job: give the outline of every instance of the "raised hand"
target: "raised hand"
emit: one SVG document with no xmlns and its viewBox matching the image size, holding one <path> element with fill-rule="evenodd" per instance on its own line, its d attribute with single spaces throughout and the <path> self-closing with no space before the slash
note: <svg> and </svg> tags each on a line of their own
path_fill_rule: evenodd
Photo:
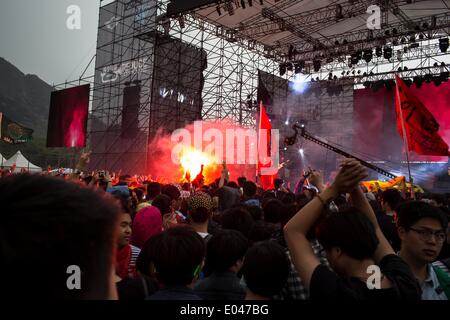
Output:
<svg viewBox="0 0 450 320">
<path fill-rule="evenodd" d="M 353 191 L 359 184 L 363 179 L 367 177 L 367 173 L 366 168 L 357 161 L 353 159 L 345 159 L 341 164 L 341 168 L 338 173 L 331 187 L 337 194 L 342 193 L 347 193 Z"/>
</svg>

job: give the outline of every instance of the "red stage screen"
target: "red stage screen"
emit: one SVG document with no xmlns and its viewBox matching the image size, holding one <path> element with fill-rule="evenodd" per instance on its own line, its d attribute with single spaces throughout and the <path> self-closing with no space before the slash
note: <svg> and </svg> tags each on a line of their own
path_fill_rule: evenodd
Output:
<svg viewBox="0 0 450 320">
<path fill-rule="evenodd" d="M 90 84 L 52 92 L 50 105 L 47 138 L 47 147 L 85 147 L 89 100 Z"/>
<path fill-rule="evenodd" d="M 395 87 L 391 90 L 387 90 L 385 87 L 375 92 L 371 89 L 354 90 L 354 119 L 353 124 L 354 128 L 353 145 L 353 151 L 361 155 L 367 155 L 367 159 L 376 159 L 397 162 L 404 161 L 405 159 L 403 143 L 396 127 L 395 100 Z M 410 87 L 412 92 L 423 102 L 426 107 L 433 115 L 439 124 L 440 128 L 439 133 L 446 143 L 450 144 L 450 95 L 450 82 L 445 82 L 438 86 L 433 83 L 423 83 L 419 89 L 414 84 Z M 418 162 L 447 162 L 448 157 L 430 156 L 420 156 L 413 152 L 410 152 L 410 160 Z"/>
</svg>

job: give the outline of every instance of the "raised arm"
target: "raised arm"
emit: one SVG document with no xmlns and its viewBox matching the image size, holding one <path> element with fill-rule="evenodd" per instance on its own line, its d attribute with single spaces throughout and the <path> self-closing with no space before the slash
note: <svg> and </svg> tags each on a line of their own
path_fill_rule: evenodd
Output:
<svg viewBox="0 0 450 320">
<path fill-rule="evenodd" d="M 339 194 L 347 192 L 354 189 L 355 187 L 366 175 L 365 171 L 357 170 L 355 166 L 343 167 L 339 172 L 333 184 L 312 200 L 293 217 L 286 225 L 284 229 L 285 238 L 294 264 L 299 275 L 306 287 L 309 288 L 310 283 L 313 272 L 320 263 L 313 251 L 310 243 L 306 237 L 308 232 L 322 213 L 326 205 Z"/>
<path fill-rule="evenodd" d="M 374 255 L 374 259 L 376 263 L 379 263 L 384 256 L 395 253 L 390 244 L 382 232 L 379 225 L 375 214 L 367 199 L 363 193 L 360 187 L 358 186 L 350 192 L 351 199 L 354 207 L 358 209 L 368 217 L 374 226 L 379 243 Z M 347 163 L 359 163 L 354 160 L 352 160 Z"/>
</svg>

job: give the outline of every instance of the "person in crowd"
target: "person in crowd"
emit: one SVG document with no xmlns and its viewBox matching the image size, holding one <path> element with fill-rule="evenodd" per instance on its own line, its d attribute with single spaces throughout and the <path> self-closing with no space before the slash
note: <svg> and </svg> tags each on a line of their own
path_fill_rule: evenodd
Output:
<svg viewBox="0 0 450 320">
<path fill-rule="evenodd" d="M 159 195 L 161 194 L 161 184 L 157 182 L 149 182 L 147 185 L 147 199 L 149 204 L 152 204 L 153 200 Z"/>
<path fill-rule="evenodd" d="M 130 213 L 123 210 L 119 216 L 118 235 L 117 247 L 116 254 L 116 274 L 120 279 L 124 279 L 128 277 L 132 277 L 133 278 L 137 276 L 136 269 L 136 261 L 138 256 L 140 252 L 140 249 L 130 244 L 132 231 L 131 226 L 132 226 L 132 222 Z"/>
<path fill-rule="evenodd" d="M 280 222 L 280 217 L 283 211 L 287 210 L 286 209 L 284 205 L 280 200 L 276 199 L 270 199 L 267 201 L 265 201 L 263 205 L 264 221 L 270 223 L 275 224 L 279 224 Z"/>
<path fill-rule="evenodd" d="M 150 204 L 146 199 L 144 190 L 143 190 L 139 188 L 135 188 L 133 191 L 134 194 L 136 198 L 137 203 L 136 208 L 136 212 L 140 210 L 145 207 L 149 206 Z"/>
<path fill-rule="evenodd" d="M 240 176 L 242 177 L 238 177 L 237 181 L 242 195 L 244 194 L 243 190 L 245 182 L 247 181 L 247 178 L 244 176 Z"/>
<path fill-rule="evenodd" d="M 389 216 L 394 217 L 395 211 L 397 207 L 401 204 L 403 200 L 400 193 L 397 189 L 388 189 L 382 192 L 382 200 L 381 202 L 382 208 L 386 215 Z"/>
<path fill-rule="evenodd" d="M 248 240 L 250 232 L 252 229 L 254 224 L 254 220 L 248 211 L 241 207 L 236 208 L 228 209 L 220 216 L 221 224 L 223 229 L 230 229 L 240 231 Z"/>
<path fill-rule="evenodd" d="M 175 212 L 174 208 L 172 206 L 173 202 L 171 198 L 165 194 L 161 194 L 155 198 L 152 203 L 154 207 L 158 208 L 161 213 L 163 221 L 163 228 L 164 230 L 178 225 L 182 223 L 178 218 L 177 220 L 177 215 Z"/>
<path fill-rule="evenodd" d="M 162 215 L 160 211 L 157 207 L 153 206 L 148 206 L 138 211 L 133 221 L 131 243 L 135 247 L 142 248 L 144 244 L 149 238 L 158 233 L 162 232 L 163 226 L 163 220 Z"/>
<path fill-rule="evenodd" d="M 212 212 L 212 208 L 213 206 L 211 197 L 207 194 L 203 192 L 197 192 L 188 199 L 188 217 L 192 228 L 207 242 L 213 236 L 208 233 L 208 227 Z"/>
<path fill-rule="evenodd" d="M 205 266 L 206 264 L 212 272 L 209 276 L 197 282 L 194 288 L 194 292 L 204 300 L 244 300 L 246 291 L 240 282 L 240 278 L 237 276 L 243 264 L 244 258 L 248 248 L 248 241 L 240 232 L 233 230 L 222 230 L 212 237 L 207 243 L 206 258 Z"/>
<path fill-rule="evenodd" d="M 242 273 L 247 287 L 246 300 L 269 300 L 275 295 L 281 291 L 286 284 L 289 271 L 289 262 L 282 247 L 274 241 L 263 241 L 253 245 L 247 252 L 245 256 L 244 263 L 242 267 Z"/>
<path fill-rule="evenodd" d="M 186 221 L 186 217 L 179 211 L 183 200 L 183 198 L 181 198 L 181 194 L 180 190 L 174 185 L 170 184 L 163 187 L 161 193 L 170 197 L 171 201 L 171 207 L 173 210 L 172 212 L 174 213 L 176 217 L 177 223 L 185 223 Z"/>
<path fill-rule="evenodd" d="M 254 244 L 254 243 L 262 241 L 271 239 L 272 236 L 278 231 L 279 231 L 279 226 L 275 224 L 266 222 L 261 220 L 257 221 L 255 221 L 252 228 L 249 233 L 249 240 L 250 244 Z"/>
<path fill-rule="evenodd" d="M 245 181 L 242 188 L 243 192 L 243 204 L 249 206 L 255 206 L 259 207 L 261 205 L 259 199 L 256 198 L 257 187 L 255 183 L 251 181 Z"/>
<path fill-rule="evenodd" d="M 250 213 L 252 217 L 255 222 L 258 221 L 263 220 L 263 211 L 261 207 L 259 206 L 251 206 L 246 205 L 246 206 L 242 207 Z"/>
<path fill-rule="evenodd" d="M 290 263 L 290 268 L 287 283 L 280 293 L 276 294 L 272 299 L 279 300 L 309 300 L 309 292 L 302 281 L 292 261 L 283 232 L 279 231 L 273 235 L 273 239 L 283 247 Z M 329 264 L 326 258 L 323 248 L 316 238 L 315 231 L 321 220 L 320 218 L 311 229 L 306 236 L 309 241 L 314 254 L 319 260 L 322 265 L 329 267 Z M 291 205 L 287 206 L 285 211 L 283 211 L 280 220 L 281 224 L 281 228 L 283 228 L 295 214 L 309 202 L 305 197 L 298 205 Z"/>
<path fill-rule="evenodd" d="M 391 246 L 384 236 L 378 224 L 374 213 L 358 184 L 367 176 L 365 168 L 356 160 L 348 159 L 343 162 L 340 170 L 331 186 L 318 195 L 297 213 L 284 227 L 285 236 L 293 262 L 312 299 L 377 300 L 381 299 L 389 301 L 396 300 L 419 300 L 421 293 L 420 287 L 407 263 L 395 254 Z M 312 250 L 306 235 L 314 224 L 328 207 L 329 202 L 342 193 L 349 193 L 354 207 L 347 208 L 327 215 L 319 224 L 317 232 L 317 237 L 325 252 L 333 271 L 322 265 Z M 372 268 L 379 271 L 372 279 Z"/>
<path fill-rule="evenodd" d="M 403 260 L 407 262 L 416 278 L 419 282 L 422 290 L 421 300 L 448 300 L 450 297 L 450 274 L 443 272 L 441 269 L 431 264 L 438 256 L 443 244 L 447 238 L 446 229 L 448 226 L 448 220 L 446 215 L 438 208 L 422 201 L 411 201 L 400 205 L 397 209 L 398 218 L 397 223 L 399 236 L 401 240 L 401 248 L 399 255 Z"/>
<path fill-rule="evenodd" d="M 120 209 L 108 194 L 100 193 L 88 188 L 56 178 L 39 175 L 17 174 L 0 179 L 0 197 L 2 221 L 0 225 L 0 269 L 2 270 L 0 278 L 2 296 L 8 299 L 21 300 L 26 296 L 41 300 L 113 299 L 118 297 L 115 285 L 114 259 L 113 252 L 117 241 L 116 232 Z"/>
<path fill-rule="evenodd" d="M 400 250 L 400 239 L 398 235 L 396 223 L 392 215 L 389 215 L 384 212 L 383 211 L 378 201 L 374 200 L 369 200 L 369 204 L 370 204 L 376 216 L 379 225 L 381 230 L 388 241 L 396 253 Z"/>
<path fill-rule="evenodd" d="M 204 241 L 198 233 L 188 227 L 174 227 L 154 236 L 151 240 L 155 249 L 152 254 L 152 258 L 155 274 L 161 289 L 148 298 L 150 300 L 202 300 L 199 296 L 194 293 L 193 287 L 200 273 L 204 263 L 205 253 L 205 246 Z"/>
</svg>

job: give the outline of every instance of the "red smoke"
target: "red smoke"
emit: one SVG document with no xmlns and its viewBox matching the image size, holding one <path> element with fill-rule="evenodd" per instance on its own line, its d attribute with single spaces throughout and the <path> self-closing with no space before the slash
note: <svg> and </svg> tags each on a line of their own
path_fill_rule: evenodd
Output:
<svg viewBox="0 0 450 320">
<path fill-rule="evenodd" d="M 173 148 L 178 142 L 171 142 L 171 135 L 164 135 L 159 132 L 149 145 L 148 150 L 148 165 L 149 173 L 153 179 L 158 180 L 164 179 L 169 182 L 183 182 L 185 171 L 182 166 L 173 162 L 171 158 Z M 248 164 L 226 164 L 230 173 L 230 179 L 236 181 L 238 177 L 243 176 L 250 180 L 255 180 L 256 172 L 256 165 Z M 247 129 L 228 121 L 212 122 L 201 121 L 202 125 L 202 136 L 209 129 L 217 129 L 222 133 L 224 146 L 223 151 L 224 158 L 226 153 L 225 140 L 227 129 Z M 212 183 L 216 178 L 219 178 L 222 170 L 222 160 L 215 163 L 205 165 L 203 173 L 206 184 Z M 190 132 L 192 140 L 190 145 L 194 148 L 194 125 L 190 124 L 184 128 Z M 202 147 L 203 151 L 211 142 L 202 141 Z M 249 142 L 247 138 L 245 150 L 248 157 Z M 235 142 L 233 152 L 237 157 L 236 152 L 237 144 Z M 192 180 L 196 177 L 194 174 L 190 176 Z M 202 150 L 194 149 L 198 151 Z"/>
</svg>

